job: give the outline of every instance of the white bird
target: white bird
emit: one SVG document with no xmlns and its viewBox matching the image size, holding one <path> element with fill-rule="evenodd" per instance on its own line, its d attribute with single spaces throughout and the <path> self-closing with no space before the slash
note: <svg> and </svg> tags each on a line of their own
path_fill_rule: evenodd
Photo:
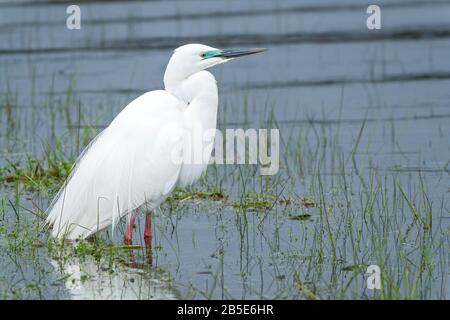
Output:
<svg viewBox="0 0 450 320">
<path fill-rule="evenodd" d="M 165 90 L 150 91 L 138 97 L 125 107 L 115 118 L 86 148 L 79 157 L 68 178 L 47 210 L 47 224 L 53 226 L 52 236 L 72 240 L 87 237 L 111 225 L 113 229 L 121 217 L 128 216 L 128 225 L 125 231 L 124 241 L 131 245 L 133 225 L 138 208 L 144 205 L 147 210 L 144 237 L 146 244 L 151 244 L 151 216 L 150 211 L 156 209 L 169 195 L 176 186 L 187 186 L 199 178 L 209 162 L 215 136 L 202 142 L 186 142 L 186 136 L 193 135 L 196 129 L 205 134 L 209 129 L 215 132 L 218 104 L 218 92 L 215 77 L 205 69 L 228 61 L 237 57 L 261 52 L 266 49 L 236 50 L 222 50 L 199 44 L 187 44 L 176 49 L 167 66 L 164 77 Z M 199 163 L 192 160 L 192 153 L 198 152 L 199 148 L 204 155 Z"/>
</svg>

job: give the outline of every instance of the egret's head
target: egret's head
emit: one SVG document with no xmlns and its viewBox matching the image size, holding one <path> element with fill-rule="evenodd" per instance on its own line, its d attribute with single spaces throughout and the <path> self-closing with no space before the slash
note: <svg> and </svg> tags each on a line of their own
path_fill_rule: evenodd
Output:
<svg viewBox="0 0 450 320">
<path fill-rule="evenodd" d="M 214 66 L 228 61 L 238 57 L 257 53 L 265 51 L 265 49 L 233 50 L 223 50 L 200 44 L 189 44 L 176 48 L 168 64 L 165 77 L 173 78 L 177 78 L 180 80 L 185 79 L 191 75 Z"/>
</svg>

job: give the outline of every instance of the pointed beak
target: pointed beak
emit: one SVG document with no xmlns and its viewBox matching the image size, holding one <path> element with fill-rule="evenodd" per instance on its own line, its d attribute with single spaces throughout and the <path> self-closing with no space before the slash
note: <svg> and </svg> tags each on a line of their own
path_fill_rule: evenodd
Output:
<svg viewBox="0 0 450 320">
<path fill-rule="evenodd" d="M 238 57 L 250 55 L 263 52 L 267 50 L 268 49 L 262 48 L 254 48 L 252 49 L 248 49 L 240 50 L 230 49 L 221 51 L 216 57 L 221 57 L 227 59 L 237 58 Z"/>
</svg>

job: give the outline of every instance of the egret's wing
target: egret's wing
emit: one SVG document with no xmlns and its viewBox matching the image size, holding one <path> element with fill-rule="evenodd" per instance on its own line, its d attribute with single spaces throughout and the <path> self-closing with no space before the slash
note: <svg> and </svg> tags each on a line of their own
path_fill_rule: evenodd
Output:
<svg viewBox="0 0 450 320">
<path fill-rule="evenodd" d="M 166 198 L 177 182 L 181 166 L 177 156 L 181 156 L 182 150 L 181 146 L 183 122 L 182 114 L 178 106 L 178 100 L 165 91 L 153 91 L 143 95 L 130 103 L 98 137 L 87 149 L 77 163 L 70 177 L 58 194 L 49 210 L 47 222 L 54 225 L 52 234 L 57 237 L 66 237 L 70 239 L 87 236 L 112 224 L 115 225 L 121 217 L 145 203 L 152 208 L 156 207 Z"/>
</svg>

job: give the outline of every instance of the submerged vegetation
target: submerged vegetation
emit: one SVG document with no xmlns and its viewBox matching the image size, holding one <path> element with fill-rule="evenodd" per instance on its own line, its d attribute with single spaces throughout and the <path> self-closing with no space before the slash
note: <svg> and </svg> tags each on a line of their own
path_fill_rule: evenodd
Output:
<svg viewBox="0 0 450 320">
<path fill-rule="evenodd" d="M 38 187 L 50 187 L 62 182 L 69 174 L 74 162 L 73 160 L 68 160 L 60 161 L 46 165 L 37 159 L 28 159 L 22 168 L 21 164 L 9 162 L 8 164 L 0 168 L 0 180 L 8 184 L 20 181 L 27 187 L 31 189 Z"/>
</svg>

